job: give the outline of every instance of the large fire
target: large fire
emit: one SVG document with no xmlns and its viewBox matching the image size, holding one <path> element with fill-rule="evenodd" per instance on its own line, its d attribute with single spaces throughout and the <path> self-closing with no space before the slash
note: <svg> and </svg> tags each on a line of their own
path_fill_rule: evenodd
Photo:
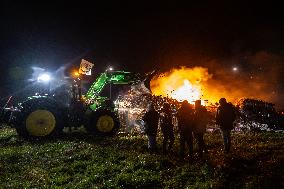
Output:
<svg viewBox="0 0 284 189">
<path fill-rule="evenodd" d="M 206 101 L 213 102 L 212 100 L 208 99 L 204 96 L 206 93 L 206 89 L 205 84 L 207 80 L 211 78 L 211 76 L 208 72 L 207 68 L 199 67 L 191 68 L 187 68 L 183 67 L 179 69 L 174 69 L 169 72 L 165 73 L 153 78 L 151 82 L 151 89 L 154 95 L 160 95 L 173 98 L 179 101 L 187 100 L 188 102 L 193 103 L 197 100 L 202 100 L 203 105 Z"/>
<path fill-rule="evenodd" d="M 173 98 L 179 101 L 187 100 L 187 101 L 192 103 L 193 102 L 196 100 L 201 99 L 202 94 L 201 93 L 201 87 L 197 85 L 192 85 L 190 81 L 187 79 L 185 79 L 183 85 L 179 87 L 169 95 Z"/>
<path fill-rule="evenodd" d="M 179 101 L 187 100 L 189 103 L 193 104 L 197 100 L 201 100 L 203 105 L 214 106 L 216 102 L 218 102 L 220 98 L 224 97 L 230 102 L 234 104 L 241 98 L 261 99 L 262 100 L 269 101 L 273 100 L 273 93 L 271 93 L 271 89 L 273 86 L 261 78 L 259 79 L 256 78 L 252 80 L 245 73 L 241 73 L 231 72 L 227 70 L 223 69 L 215 69 L 214 75 L 209 73 L 208 69 L 203 67 L 196 67 L 192 68 L 183 67 L 179 68 L 173 69 L 167 72 L 154 77 L 151 81 L 150 86 L 153 93 L 155 95 L 173 98 Z M 271 77 L 273 79 L 273 73 Z"/>
</svg>

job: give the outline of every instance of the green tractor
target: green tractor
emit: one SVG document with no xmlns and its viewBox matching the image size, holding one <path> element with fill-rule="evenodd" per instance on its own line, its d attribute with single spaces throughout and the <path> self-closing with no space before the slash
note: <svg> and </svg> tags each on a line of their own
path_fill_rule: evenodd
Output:
<svg viewBox="0 0 284 189">
<path fill-rule="evenodd" d="M 44 138 L 58 135 L 62 132 L 64 127 L 79 127 L 83 125 L 90 134 L 102 136 L 111 136 L 117 133 L 117 132 L 120 127 L 120 123 L 112 101 L 109 97 L 100 96 L 101 92 L 105 88 L 107 84 L 114 85 L 123 85 L 121 84 L 133 85 L 144 84 L 149 90 L 150 82 L 154 72 L 151 73 L 142 78 L 138 74 L 122 71 L 113 71 L 107 70 L 99 75 L 99 77 L 92 84 L 85 95 L 82 95 L 81 80 L 78 76 L 73 80 L 68 105 L 62 103 L 62 95 L 37 95 L 29 97 L 11 112 L 13 118 L 12 123 L 19 135 L 25 138 Z"/>
</svg>

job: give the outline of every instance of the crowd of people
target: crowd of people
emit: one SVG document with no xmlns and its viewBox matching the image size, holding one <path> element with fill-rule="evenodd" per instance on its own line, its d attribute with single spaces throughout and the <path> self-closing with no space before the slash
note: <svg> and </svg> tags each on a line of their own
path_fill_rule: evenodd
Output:
<svg viewBox="0 0 284 189">
<path fill-rule="evenodd" d="M 189 157 L 193 157 L 193 142 L 195 138 L 198 148 L 198 153 L 199 157 L 203 157 L 203 154 L 208 152 L 204 139 L 204 135 L 206 131 L 206 127 L 209 121 L 209 113 L 206 108 L 206 107 L 201 104 L 201 100 L 196 100 L 194 106 L 185 100 L 181 104 L 179 108 L 176 113 L 178 125 L 179 143 L 180 143 L 179 154 L 181 158 Z M 157 144 L 156 137 L 157 139 L 158 126 L 160 125 L 163 137 L 163 144 L 162 150 L 163 154 L 170 154 L 172 151 L 175 139 L 173 119 L 173 113 L 170 105 L 168 102 L 164 102 L 161 109 L 158 112 L 155 108 L 152 102 L 149 106 L 148 110 L 145 114 L 143 118 L 145 125 L 145 132 L 148 138 L 148 148 L 151 153 L 157 152 Z M 224 152 L 229 154 L 231 143 L 231 132 L 236 115 L 235 109 L 232 104 L 227 102 L 225 98 L 221 98 L 219 101 L 219 106 L 216 113 L 216 124 L 218 124 L 223 136 L 224 144 Z M 186 146 L 188 149 L 188 154 L 186 154 Z"/>
</svg>

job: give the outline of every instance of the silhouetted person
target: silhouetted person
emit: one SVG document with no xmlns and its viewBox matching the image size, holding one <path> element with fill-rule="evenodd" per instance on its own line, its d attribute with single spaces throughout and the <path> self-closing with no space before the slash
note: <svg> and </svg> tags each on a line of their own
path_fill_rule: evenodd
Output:
<svg viewBox="0 0 284 189">
<path fill-rule="evenodd" d="M 148 148 L 150 151 L 151 152 L 156 152 L 157 148 L 156 147 L 156 139 L 158 126 L 159 118 L 159 114 L 155 109 L 153 105 L 151 104 L 148 111 L 145 114 L 143 118 L 146 124 L 145 125 L 145 134 L 147 135 L 148 139 Z"/>
<path fill-rule="evenodd" d="M 164 104 L 161 111 L 160 123 L 161 129 L 163 136 L 163 153 L 165 154 L 169 152 L 171 152 L 174 141 L 174 135 L 172 119 L 172 113 L 170 105 L 168 103 L 164 103 Z"/>
<path fill-rule="evenodd" d="M 218 107 L 216 115 L 216 123 L 219 125 L 222 132 L 224 143 L 224 149 L 225 153 L 228 153 L 230 149 L 231 145 L 231 131 L 233 128 L 233 123 L 235 120 L 236 114 L 234 106 L 232 104 L 228 103 L 227 102 L 225 98 L 221 98 L 219 101 L 220 106 Z"/>
<path fill-rule="evenodd" d="M 186 144 L 187 144 L 189 152 L 189 156 L 192 156 L 193 154 L 193 134 L 194 114 L 194 110 L 192 105 L 187 102 L 186 100 L 182 102 L 181 107 L 178 111 L 177 117 L 178 119 L 178 127 L 180 138 L 180 157 L 183 158 L 184 158 L 185 154 L 185 148 Z"/>
<path fill-rule="evenodd" d="M 207 152 L 207 149 L 204 140 L 204 135 L 206 131 L 206 127 L 208 122 L 208 113 L 205 107 L 201 105 L 201 100 L 197 100 L 195 101 L 195 105 L 194 122 L 195 122 L 193 131 L 194 133 L 194 135 L 197 141 L 198 147 L 198 153 L 201 158 L 203 156 L 203 152 Z"/>
</svg>

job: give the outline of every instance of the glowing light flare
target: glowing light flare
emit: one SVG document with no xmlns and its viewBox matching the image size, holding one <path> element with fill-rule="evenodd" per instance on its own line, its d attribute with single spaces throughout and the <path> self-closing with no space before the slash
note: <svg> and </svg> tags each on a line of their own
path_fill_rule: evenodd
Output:
<svg viewBox="0 0 284 189">
<path fill-rule="evenodd" d="M 236 66 L 231 69 L 235 72 L 239 71 L 238 70 L 238 66 L 237 68 Z"/>
<path fill-rule="evenodd" d="M 75 77 L 79 77 L 80 75 L 78 71 L 73 71 L 73 74 L 71 74 Z"/>
<path fill-rule="evenodd" d="M 51 79 L 50 75 L 46 73 L 42 73 L 44 74 L 39 75 L 37 79 L 39 83 L 40 82 L 49 82 Z"/>
<path fill-rule="evenodd" d="M 114 70 L 115 69 L 111 66 L 108 66 L 106 70 L 106 71 L 110 71 L 110 72 Z"/>
</svg>

